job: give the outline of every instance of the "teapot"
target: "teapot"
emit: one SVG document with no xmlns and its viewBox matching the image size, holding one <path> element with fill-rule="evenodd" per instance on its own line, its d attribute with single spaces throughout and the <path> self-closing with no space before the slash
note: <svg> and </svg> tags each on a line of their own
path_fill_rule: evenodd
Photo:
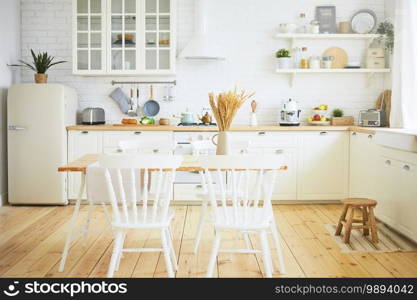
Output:
<svg viewBox="0 0 417 300">
<path fill-rule="evenodd" d="M 199 119 L 203 124 L 208 124 L 212 123 L 212 117 L 207 111 L 201 118 L 200 116 Z"/>
<path fill-rule="evenodd" d="M 173 117 L 181 119 L 181 123 L 185 125 L 189 124 L 193 124 L 196 123 L 194 115 L 191 111 L 190 113 L 187 109 L 187 111 L 180 114 L 180 116 L 178 116 L 174 115 Z"/>
</svg>

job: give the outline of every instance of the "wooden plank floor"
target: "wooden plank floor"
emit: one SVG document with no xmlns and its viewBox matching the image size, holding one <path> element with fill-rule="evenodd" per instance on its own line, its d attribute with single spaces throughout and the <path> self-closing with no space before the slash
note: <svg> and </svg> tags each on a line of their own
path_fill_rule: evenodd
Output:
<svg viewBox="0 0 417 300">
<path fill-rule="evenodd" d="M 108 231 L 99 231 L 106 227 L 106 223 L 103 211 L 98 206 L 94 211 L 91 227 L 99 232 L 88 235 L 86 239 L 79 237 L 74 243 L 69 256 L 64 273 L 58 273 L 58 266 L 65 239 L 73 206 L 66 207 L 0 207 L 0 277 L 105 277 L 113 245 L 112 236 Z M 338 205 L 276 205 L 274 209 L 278 227 L 283 237 L 285 258 L 287 269 L 286 277 L 417 277 L 417 252 L 397 253 L 378 253 L 350 254 L 342 253 L 324 228 L 325 224 L 336 223 L 342 208 Z M 214 231 L 210 225 L 205 226 L 199 253 L 193 254 L 194 236 L 201 207 L 191 206 L 175 206 L 176 216 L 173 226 L 174 246 L 178 256 L 179 266 L 177 277 L 205 277 Z M 160 253 L 125 253 L 116 277 L 166 277 L 164 260 Z M 263 264 L 261 255 L 242 254 L 222 254 L 218 257 L 215 275 L 219 277 L 263 277 Z M 126 240 L 126 247 L 160 247 L 159 231 L 130 231 Z M 225 234 L 222 247 L 241 246 L 235 243 L 234 234 Z M 259 248 L 259 239 L 255 236 L 249 236 L 252 247 Z M 86 207 L 82 207 L 81 216 L 87 215 Z M 276 254 L 273 250 L 274 264 L 277 260 Z M 279 273 L 275 272 L 274 277 L 281 277 Z"/>
</svg>

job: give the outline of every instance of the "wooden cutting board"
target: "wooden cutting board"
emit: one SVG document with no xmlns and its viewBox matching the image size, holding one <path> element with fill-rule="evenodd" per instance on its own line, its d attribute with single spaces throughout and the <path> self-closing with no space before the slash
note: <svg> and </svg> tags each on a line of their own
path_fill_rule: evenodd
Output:
<svg viewBox="0 0 417 300">
<path fill-rule="evenodd" d="M 328 49 L 323 53 L 323 56 L 331 56 L 333 57 L 332 68 L 335 69 L 342 69 L 346 67 L 348 63 L 348 56 L 346 52 L 342 48 L 336 47 L 332 47 Z"/>
</svg>

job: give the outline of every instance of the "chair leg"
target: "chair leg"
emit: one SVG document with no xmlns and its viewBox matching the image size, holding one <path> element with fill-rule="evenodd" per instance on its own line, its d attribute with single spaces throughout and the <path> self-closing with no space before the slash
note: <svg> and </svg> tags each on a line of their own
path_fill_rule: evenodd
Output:
<svg viewBox="0 0 417 300">
<path fill-rule="evenodd" d="M 343 226 L 342 221 L 345 221 L 346 215 L 349 207 L 348 205 L 344 205 L 342 213 L 339 220 L 335 234 L 335 235 L 340 237 Z"/>
<path fill-rule="evenodd" d="M 344 243 L 349 243 L 350 239 L 351 229 L 352 231 L 352 225 L 354 217 L 354 208 L 352 207 L 350 207 L 350 210 L 348 219 L 345 226 L 345 230 L 343 240 Z"/>
<path fill-rule="evenodd" d="M 119 256 L 121 255 L 122 245 L 123 235 L 123 231 L 119 230 L 118 230 L 116 234 L 116 238 L 115 238 L 112 256 L 110 261 L 108 270 L 107 275 L 108 278 L 112 278 L 114 275 L 114 274 Z"/>
<path fill-rule="evenodd" d="M 121 249 L 118 257 L 115 271 L 118 271 L 120 266 L 121 259 L 123 258 L 123 253 Z M 123 249 L 123 247 L 125 240 L 127 232 L 127 230 L 125 230 L 122 235 L 121 248 L 122 249 Z"/>
<path fill-rule="evenodd" d="M 251 249 L 251 246 L 249 237 L 249 233 L 247 232 L 242 232 L 243 237 L 245 244 L 245 245 L 247 249 Z"/>
<path fill-rule="evenodd" d="M 282 245 L 281 238 L 276 226 L 275 221 L 273 221 L 271 225 L 271 230 L 275 245 L 278 257 L 279 265 L 279 270 L 281 274 L 286 274 L 286 270 Z"/>
<path fill-rule="evenodd" d="M 198 252 L 199 244 L 200 242 L 205 220 L 207 207 L 207 199 L 203 199 L 203 203 L 200 214 L 198 224 L 195 238 L 194 249 L 194 253 L 196 253 Z"/>
<path fill-rule="evenodd" d="M 173 266 L 175 271 L 179 270 L 178 269 L 177 256 L 176 258 L 175 248 L 174 248 L 172 235 L 170 229 L 166 229 L 166 233 L 168 242 L 168 245 L 170 249 L 170 255 L 172 263 Z"/>
<path fill-rule="evenodd" d="M 364 229 L 363 230 L 363 235 L 365 236 L 369 236 L 369 228 L 368 213 L 368 207 L 364 206 L 362 210 L 363 220 Z"/>
<path fill-rule="evenodd" d="M 170 255 L 170 247 L 169 247 L 167 238 L 166 229 L 164 228 L 165 229 L 161 229 L 161 239 L 162 245 L 165 261 L 167 271 L 169 279 L 170 278 L 174 278 L 175 276 L 173 269 L 172 263 Z"/>
<path fill-rule="evenodd" d="M 216 231 L 216 233 L 212 248 L 212 252 L 211 253 L 207 271 L 207 273 L 206 277 L 210 278 L 214 276 L 213 275 L 214 268 L 219 250 L 221 239 L 221 234 L 223 234 L 219 231 Z"/>
<path fill-rule="evenodd" d="M 372 242 L 374 243 L 378 243 L 379 242 L 378 238 L 377 231 L 376 221 L 373 209 L 373 207 L 369 207 L 369 219 L 371 231 Z"/>
<path fill-rule="evenodd" d="M 85 221 L 83 237 L 83 242 L 85 246 L 87 242 L 88 233 L 90 226 L 92 214 L 94 209 L 94 205 L 91 203 L 88 204 L 88 209 L 87 216 Z"/>
<path fill-rule="evenodd" d="M 265 276 L 268 278 L 272 278 L 272 273 L 271 266 L 272 262 L 271 258 L 269 245 L 268 242 L 267 234 L 265 230 L 262 230 L 260 233 L 260 238 L 262 249 L 263 258 L 265 271 Z"/>
</svg>

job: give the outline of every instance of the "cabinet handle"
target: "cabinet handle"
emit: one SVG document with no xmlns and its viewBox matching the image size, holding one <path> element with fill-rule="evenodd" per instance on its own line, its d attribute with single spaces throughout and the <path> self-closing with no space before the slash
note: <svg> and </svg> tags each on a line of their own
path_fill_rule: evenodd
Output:
<svg viewBox="0 0 417 300">
<path fill-rule="evenodd" d="M 262 136 L 266 135 L 266 132 L 258 132 L 258 135 Z"/>
<path fill-rule="evenodd" d="M 320 135 L 323 136 L 327 135 L 329 133 L 327 132 L 320 132 Z"/>
<path fill-rule="evenodd" d="M 119 153 L 122 153 L 124 151 L 121 149 L 117 149 L 118 154 Z"/>
<path fill-rule="evenodd" d="M 353 131 L 352 136 L 356 136 L 357 134 L 358 133 L 354 132 Z"/>
<path fill-rule="evenodd" d="M 194 188 L 198 189 L 202 189 L 204 187 L 201 185 L 196 185 L 196 187 Z"/>
<path fill-rule="evenodd" d="M 403 168 L 405 171 L 410 171 L 410 169 L 411 169 L 409 165 L 404 165 Z"/>
<path fill-rule="evenodd" d="M 284 152 L 284 150 L 280 149 L 279 149 L 275 151 L 277 155 L 278 154 L 283 154 Z"/>
<path fill-rule="evenodd" d="M 153 153 L 159 153 L 159 149 L 155 149 L 154 148 Z"/>
<path fill-rule="evenodd" d="M 143 133 L 141 132 L 134 132 L 135 135 L 141 135 Z"/>
<path fill-rule="evenodd" d="M 388 167 L 389 166 L 391 165 L 391 161 L 390 160 L 386 160 L 385 163 Z"/>
<path fill-rule="evenodd" d="M 86 135 L 90 133 L 87 131 L 82 131 L 81 134 L 82 134 Z"/>
<path fill-rule="evenodd" d="M 373 135 L 368 135 L 368 139 L 373 139 Z"/>
</svg>

